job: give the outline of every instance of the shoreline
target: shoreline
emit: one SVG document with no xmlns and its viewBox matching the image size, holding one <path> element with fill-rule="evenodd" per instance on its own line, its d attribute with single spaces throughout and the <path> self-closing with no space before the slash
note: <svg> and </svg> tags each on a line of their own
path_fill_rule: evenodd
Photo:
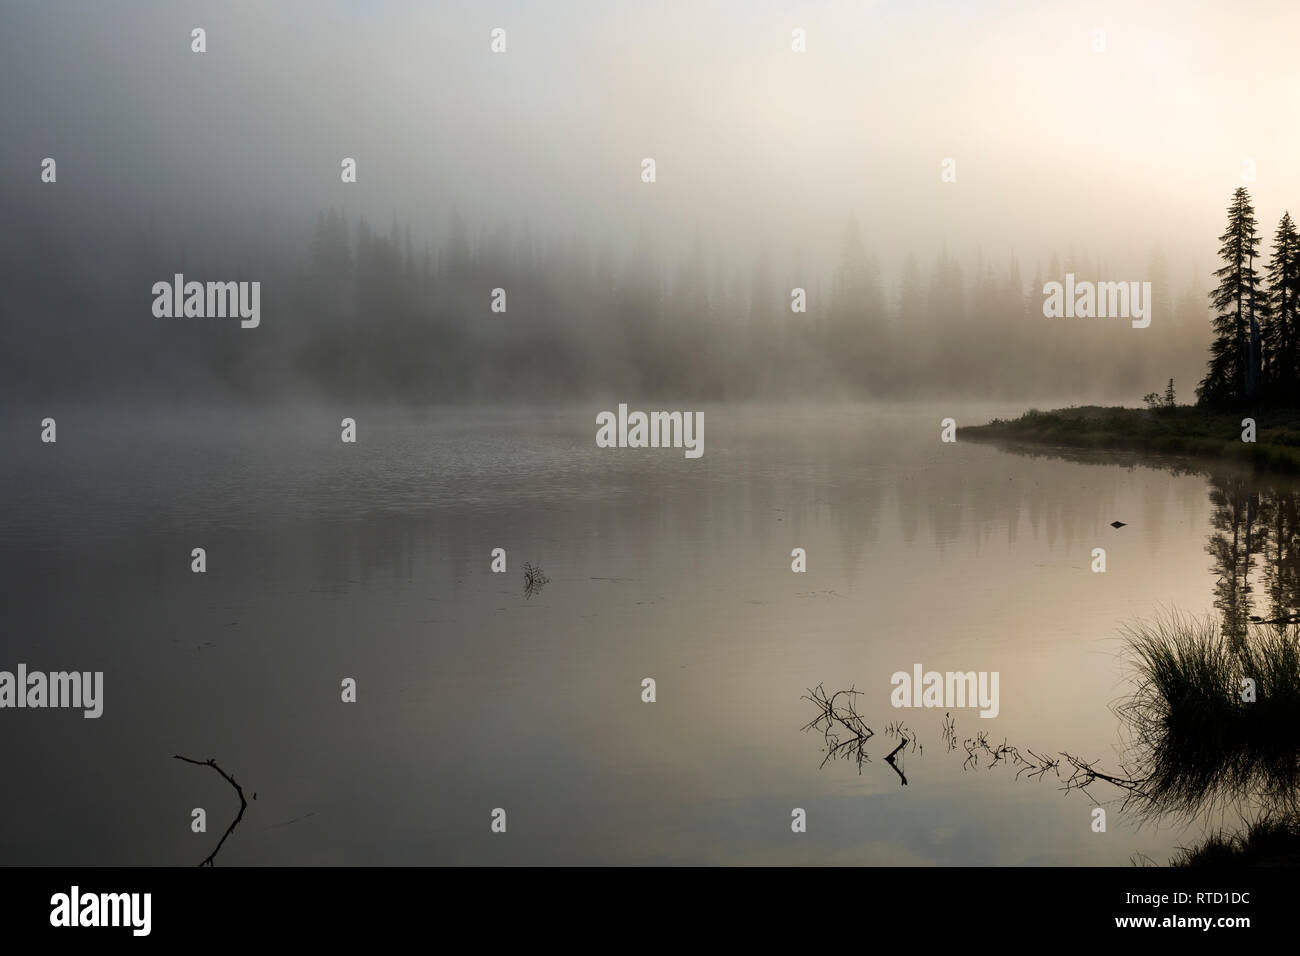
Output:
<svg viewBox="0 0 1300 956">
<path fill-rule="evenodd" d="M 1146 453 L 1252 465 L 1257 470 L 1300 475 L 1300 409 L 1264 409 L 1257 412 L 1217 413 L 1191 405 L 1148 409 L 1095 406 L 1080 406 L 1044 411 L 1031 409 L 1015 419 L 996 419 L 984 425 L 958 427 L 958 438 L 985 441 L 1001 441 L 1047 446 Z M 1256 422 L 1255 441 L 1244 441 L 1242 420 L 1251 417 Z"/>
</svg>

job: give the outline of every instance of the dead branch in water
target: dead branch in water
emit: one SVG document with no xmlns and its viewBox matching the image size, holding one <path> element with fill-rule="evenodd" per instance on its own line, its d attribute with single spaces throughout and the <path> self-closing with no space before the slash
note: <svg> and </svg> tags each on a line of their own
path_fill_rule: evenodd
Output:
<svg viewBox="0 0 1300 956">
<path fill-rule="evenodd" d="M 1146 798 L 1147 794 L 1142 790 L 1146 783 L 1144 779 L 1129 776 L 1121 777 L 1112 775 L 1096 769 L 1092 763 L 1065 752 L 1060 755 L 1074 768 L 1071 775 L 1065 782 L 1064 790 L 1077 789 L 1087 793 L 1086 787 L 1095 781 L 1100 780 L 1126 791 L 1124 806 L 1136 798 Z"/>
<path fill-rule="evenodd" d="M 870 761 L 864 745 L 875 734 L 856 711 L 854 698 L 861 693 L 852 688 L 827 695 L 821 683 L 802 697 L 822 710 L 819 715 L 803 727 L 802 731 L 815 730 L 822 732 L 826 746 L 826 753 L 821 766 L 833 758 L 851 759 L 856 761 L 860 774 L 864 763 Z M 837 700 L 842 697 L 844 702 L 837 704 Z"/>
<path fill-rule="evenodd" d="M 1144 797 L 1143 787 L 1146 781 L 1139 777 L 1113 775 L 1097 769 L 1092 761 L 1087 761 L 1066 752 L 1057 755 L 1041 754 L 1029 749 L 1022 753 L 1017 747 L 1008 745 L 1005 739 L 1000 745 L 991 746 L 986 732 L 980 731 L 975 738 L 968 738 L 962 743 L 968 755 L 962 769 L 978 769 L 980 754 L 988 754 L 990 759 L 986 769 L 1004 761 L 1017 768 L 1016 779 L 1025 774 L 1029 779 L 1040 778 L 1050 771 L 1061 779 L 1061 767 L 1063 760 L 1071 769 L 1071 774 L 1064 780 L 1062 791 L 1079 790 L 1092 797 L 1085 788 L 1098 780 L 1108 783 L 1126 792 L 1125 805 L 1132 799 Z"/>
<path fill-rule="evenodd" d="M 530 598 L 534 593 L 538 593 L 550 581 L 542 569 L 530 563 L 526 563 L 524 567 L 525 585 L 525 593 L 526 599 Z"/>
<path fill-rule="evenodd" d="M 1055 755 L 1027 750 L 1023 752 L 1005 740 L 996 745 L 990 742 L 987 731 L 979 731 L 975 737 L 963 739 L 961 746 L 967 754 L 962 769 L 991 768 L 1001 762 L 1016 768 L 1015 777 L 1042 778 L 1050 771 L 1063 783 L 1063 791 L 1078 790 L 1093 798 L 1086 788 L 1097 780 L 1107 783 L 1125 792 L 1124 804 L 1147 797 L 1145 790 L 1148 780 L 1125 767 L 1123 775 L 1112 774 L 1098 769 L 1093 762 L 1064 752 Z M 875 735 L 855 708 L 855 698 L 861 694 L 854 687 L 828 694 L 821 683 L 801 698 L 814 704 L 821 712 L 801 729 L 822 732 L 826 747 L 822 767 L 832 758 L 854 759 L 861 774 L 863 764 L 870 761 L 865 745 Z M 884 759 L 898 775 L 903 786 L 909 782 L 897 761 L 906 748 L 924 753 L 917 734 L 898 721 L 885 726 L 885 735 L 899 738 L 898 744 Z M 958 748 L 955 721 L 949 711 L 943 715 L 942 736 L 950 753 Z M 1071 770 L 1063 779 L 1061 771 L 1063 764 Z M 985 766 L 980 760 L 985 754 L 990 758 Z"/>
<path fill-rule="evenodd" d="M 955 750 L 957 745 L 956 741 L 955 722 L 949 711 L 944 714 L 943 731 L 943 739 L 948 745 L 948 752 Z"/>
<path fill-rule="evenodd" d="M 906 776 L 896 762 L 895 757 L 911 742 L 915 750 L 915 737 L 909 739 L 903 732 L 900 726 L 900 741 L 896 748 L 885 757 L 885 761 L 893 768 L 900 778 L 901 786 L 907 786 L 908 782 Z"/>
<path fill-rule="evenodd" d="M 235 790 L 240 800 L 240 808 L 238 814 L 223 835 L 215 848 L 198 866 L 214 866 L 214 859 L 226 840 L 242 819 L 247 805 L 242 789 L 232 776 L 228 774 L 211 758 L 205 761 L 200 761 L 180 755 L 173 755 L 175 759 L 199 766 L 209 766 L 218 772 Z"/>
</svg>

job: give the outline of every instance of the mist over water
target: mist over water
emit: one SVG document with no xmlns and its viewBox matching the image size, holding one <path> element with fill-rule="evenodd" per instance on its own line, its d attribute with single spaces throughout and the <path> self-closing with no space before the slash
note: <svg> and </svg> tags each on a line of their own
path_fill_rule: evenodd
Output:
<svg viewBox="0 0 1300 956">
<path fill-rule="evenodd" d="M 1186 403 L 1204 372 L 1222 207 L 1249 165 L 1260 222 L 1270 226 L 1300 192 L 1294 51 L 1300 6 L 1258 0 L 1189 12 L 1182 2 L 608 3 L 6 3 L 0 16 L 0 383 L 0 667 L 104 674 L 103 716 L 56 708 L 0 710 L 0 752 L 7 753 L 0 858 L 11 865 L 195 865 L 238 810 L 225 782 L 172 757 L 215 758 L 241 780 L 252 803 L 220 853 L 220 865 L 583 863 L 1126 864 L 1137 855 L 1161 862 L 1247 808 L 1144 815 L 1103 783 L 1085 792 L 989 759 L 975 735 L 1120 771 L 1134 734 L 1115 706 L 1136 673 L 1123 628 L 1171 609 L 1211 616 L 1238 639 L 1254 616 L 1295 614 L 1295 487 L 1280 480 L 1174 461 L 940 441 L 941 429 L 1078 403 L 1134 404 L 1167 385 Z M 889 675 L 914 669 L 999 675 L 997 717 L 969 708 L 893 707 Z M 698 459 L 673 448 L 600 447 L 598 422 L 622 405 L 707 421 Z M 1150 322 L 1044 315 L 1044 283 L 1150 283 Z M 831 743 L 811 731 L 817 688 L 859 690 L 856 706 L 878 736 L 864 766 L 826 756 Z M 489 831 L 491 808 L 509 808 L 509 840 Z M 1112 811 L 1106 836 L 1088 828 L 1094 805 Z M 190 832 L 193 807 L 207 808 L 208 832 Z M 791 807 L 816 822 L 795 838 Z"/>
<path fill-rule="evenodd" d="M 1162 860 L 1200 835 L 1199 825 L 1154 828 L 1116 813 L 1105 841 L 1087 831 L 1088 798 L 1001 768 L 964 769 L 965 752 L 944 752 L 941 711 L 891 708 L 889 673 L 912 668 L 1000 671 L 1002 708 L 995 721 L 953 710 L 959 739 L 989 728 L 1021 747 L 1074 750 L 1111 764 L 1126 736 L 1110 707 L 1128 675 L 1117 624 L 1157 610 L 1152 595 L 1190 611 L 1212 611 L 1217 591 L 1204 545 L 1214 526 L 1204 477 L 1018 456 L 970 443 L 937 453 L 933 407 L 846 406 L 706 408 L 711 445 L 699 462 L 651 450 L 597 450 L 576 409 L 360 415 L 365 456 L 327 436 L 315 440 L 299 416 L 176 414 L 134 429 L 110 413 L 84 413 L 84 441 L 68 430 L 53 450 L 25 441 L 2 486 L 5 659 L 105 671 L 106 710 L 96 722 L 63 711 L 6 711 L 0 740 L 31 772 L 11 776 L 0 839 L 10 863 L 195 863 L 211 849 L 176 810 L 205 805 L 214 823 L 234 813 L 229 788 L 168 758 L 172 752 L 217 756 L 257 798 L 220 863 L 656 862 L 1125 863 L 1138 851 Z M 874 727 L 901 719 L 925 748 L 905 755 L 906 789 L 884 762 L 820 764 L 819 737 L 799 730 L 814 715 L 801 695 L 817 684 L 857 686 Z M 806 807 L 818 824 L 803 843 L 780 837 L 791 806 Z M 491 806 L 511 808 L 511 841 L 495 841 L 484 816 Z M 541 566 L 550 583 L 525 596 L 523 563 Z M 191 574 L 188 552 L 198 542 L 208 550 L 208 573 Z M 1090 574 L 1091 548 L 1106 546 L 1112 573 Z M 644 676 L 657 678 L 659 703 L 642 705 L 637 691 Z M 340 676 L 358 680 L 357 704 L 338 704 Z M 796 545 L 808 551 L 808 573 L 791 575 L 788 554 Z M 507 549 L 508 573 L 487 573 L 491 548 Z"/>
</svg>

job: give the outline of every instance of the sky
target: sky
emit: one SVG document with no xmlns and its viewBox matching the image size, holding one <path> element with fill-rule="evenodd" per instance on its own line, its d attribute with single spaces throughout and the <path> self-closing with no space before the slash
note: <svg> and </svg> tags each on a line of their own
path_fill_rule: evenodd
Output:
<svg viewBox="0 0 1300 956">
<path fill-rule="evenodd" d="M 385 226 L 395 214 L 422 237 L 442 242 L 453 207 L 477 230 L 500 224 L 630 248 L 645 234 L 680 257 L 691 254 L 697 233 L 707 254 L 746 268 L 762 253 L 831 270 L 849 214 L 855 215 L 887 278 L 896 276 L 908 251 L 930 260 L 941 250 L 1002 263 L 1017 255 L 1027 278 L 1057 250 L 1085 249 L 1117 268 L 1142 269 L 1154 244 L 1164 248 L 1174 278 L 1190 264 L 1211 269 L 1231 190 L 1244 183 L 1252 192 L 1266 237 L 1285 208 L 1300 214 L 1300 70 L 1295 69 L 1300 5 L 1288 0 L 1117 2 L 880 0 L 876 2 L 297 2 L 3 2 L 0 6 L 0 174 L 19 191 L 36 189 L 42 157 L 58 158 L 60 184 L 87 197 L 87 213 L 154 215 L 177 230 L 235 229 L 258 215 L 307 221 L 333 204 Z M 339 181 L 344 156 L 358 162 L 357 184 Z M 190 30 L 207 30 L 207 53 L 190 52 Z M 490 52 L 491 30 L 506 29 L 506 53 Z M 657 182 L 639 179 L 644 157 L 656 159 Z M 957 182 L 941 182 L 941 161 L 955 159 Z M 791 51 L 795 29 L 806 30 L 806 53 Z M 1104 51 L 1094 51 L 1094 30 L 1104 30 Z M 1242 183 L 1247 159 L 1257 178 Z"/>
</svg>

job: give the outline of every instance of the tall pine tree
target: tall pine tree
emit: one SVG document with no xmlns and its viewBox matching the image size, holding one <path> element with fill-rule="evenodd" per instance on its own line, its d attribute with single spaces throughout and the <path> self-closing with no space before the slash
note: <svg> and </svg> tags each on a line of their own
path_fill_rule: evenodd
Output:
<svg viewBox="0 0 1300 956">
<path fill-rule="evenodd" d="M 1222 245 L 1218 253 L 1225 264 L 1214 273 L 1221 283 L 1209 294 L 1216 314 L 1211 322 L 1215 336 L 1207 375 L 1197 389 L 1198 397 L 1203 403 L 1214 405 L 1230 405 L 1256 396 L 1261 366 L 1261 349 L 1259 323 L 1267 317 L 1267 299 L 1262 290 L 1254 265 L 1259 243 L 1254 210 L 1247 190 L 1240 186 L 1234 193 L 1228 212 L 1228 228 L 1220 238 Z"/>
<path fill-rule="evenodd" d="M 1271 394 L 1280 401 L 1293 406 L 1300 400 L 1300 237 L 1288 212 L 1282 218 L 1275 233 L 1272 255 L 1267 272 L 1270 313 L 1264 331 L 1264 341 L 1268 362 L 1267 383 Z"/>
</svg>

